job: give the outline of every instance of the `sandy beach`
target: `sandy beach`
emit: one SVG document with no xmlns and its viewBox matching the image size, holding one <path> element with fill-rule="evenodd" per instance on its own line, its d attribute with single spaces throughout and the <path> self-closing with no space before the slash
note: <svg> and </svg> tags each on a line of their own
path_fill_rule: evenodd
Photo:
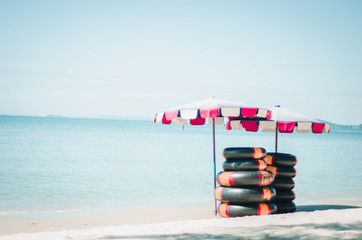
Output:
<svg viewBox="0 0 362 240">
<path fill-rule="evenodd" d="M 357 239 L 362 237 L 362 206 L 334 205 L 299 205 L 296 213 L 270 215 L 266 216 L 250 216 L 238 218 L 224 218 L 214 215 L 212 207 L 208 206 L 193 208 L 161 208 L 139 209 L 128 209 L 117 213 L 71 218 L 45 219 L 0 219 L 0 239 L 229 239 L 252 238 L 257 239 L 269 237 L 284 238 L 315 239 Z"/>
<path fill-rule="evenodd" d="M 133 225 L 174 221 L 206 219 L 217 218 L 214 214 L 212 206 L 200 206 L 202 207 L 188 208 L 131 208 L 120 211 L 119 212 L 87 216 L 66 218 L 57 218 L 17 219 L 0 219 L 0 236 L 4 235 L 20 233 L 29 233 L 45 231 L 55 231 L 75 229 L 87 229 L 99 227 L 125 225 Z"/>
</svg>

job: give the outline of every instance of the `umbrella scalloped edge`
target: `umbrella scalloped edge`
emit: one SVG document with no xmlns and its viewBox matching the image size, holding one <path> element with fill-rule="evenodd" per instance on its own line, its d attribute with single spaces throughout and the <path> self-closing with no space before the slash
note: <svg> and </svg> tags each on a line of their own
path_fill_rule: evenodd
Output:
<svg viewBox="0 0 362 240">
<path fill-rule="evenodd" d="M 271 115 L 269 109 L 257 108 L 218 108 L 212 109 L 178 110 L 162 112 L 156 114 L 154 119 L 154 123 L 171 124 L 171 123 L 180 124 L 187 124 L 188 121 L 192 125 L 202 125 L 206 123 L 205 119 L 215 119 L 215 124 L 224 124 L 224 117 L 233 117 L 231 118 L 240 117 L 256 117 L 260 118 L 269 119 Z M 253 123 L 248 123 L 246 128 L 253 132 L 257 131 L 259 127 Z M 212 123 L 214 122 L 209 120 L 208 123 Z"/>
<path fill-rule="evenodd" d="M 228 130 L 243 130 L 255 132 L 259 129 L 264 132 L 275 132 L 277 128 L 280 133 L 293 133 L 295 128 L 297 133 L 309 133 L 312 129 L 312 133 L 319 134 L 323 132 L 329 133 L 331 129 L 330 124 L 326 123 L 304 122 L 279 122 L 263 120 L 233 120 L 226 122 L 225 129 Z"/>
</svg>

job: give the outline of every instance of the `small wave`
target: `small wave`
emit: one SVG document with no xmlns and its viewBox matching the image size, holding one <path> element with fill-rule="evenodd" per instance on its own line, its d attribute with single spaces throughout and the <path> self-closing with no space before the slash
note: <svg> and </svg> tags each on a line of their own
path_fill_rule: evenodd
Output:
<svg viewBox="0 0 362 240">
<path fill-rule="evenodd" d="M 0 216 L 4 216 L 21 215 L 40 214 L 44 214 L 61 213 L 78 212 L 86 210 L 86 208 L 79 208 L 77 209 L 69 209 L 51 210 L 29 210 L 11 211 L 0 211 Z"/>
</svg>

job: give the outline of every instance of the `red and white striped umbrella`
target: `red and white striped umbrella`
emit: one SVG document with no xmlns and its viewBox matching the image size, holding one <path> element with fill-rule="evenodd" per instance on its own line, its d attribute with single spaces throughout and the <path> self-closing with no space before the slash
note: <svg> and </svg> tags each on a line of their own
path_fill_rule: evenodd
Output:
<svg viewBox="0 0 362 240">
<path fill-rule="evenodd" d="M 172 124 L 170 123 L 181 124 L 185 124 L 189 121 L 191 125 L 204 125 L 207 118 L 210 124 L 215 120 L 215 124 L 224 124 L 224 117 L 247 117 L 252 118 L 256 117 L 265 119 L 270 117 L 270 113 L 267 109 L 254 107 L 248 104 L 229 101 L 224 100 L 213 97 L 207 99 L 182 105 L 156 114 L 154 121 L 155 123 Z"/>
<path fill-rule="evenodd" d="M 224 124 L 224 117 L 235 118 L 237 117 L 242 119 L 246 118 L 251 119 L 270 119 L 270 111 L 267 109 L 259 108 L 243 103 L 228 101 L 213 97 L 207 99 L 182 105 L 156 114 L 154 121 L 156 123 L 169 124 L 173 123 L 178 124 L 187 124 L 188 122 L 192 125 L 204 125 L 207 118 L 209 123 L 213 125 L 213 152 L 214 174 L 214 188 L 216 188 L 216 171 L 215 148 L 215 124 Z M 215 201 L 215 215 L 216 213 L 216 198 Z"/>
<path fill-rule="evenodd" d="M 277 147 L 278 133 L 292 133 L 296 128 L 296 132 L 301 133 L 308 133 L 312 129 L 312 133 L 319 134 L 323 132 L 330 132 L 330 124 L 324 122 L 316 119 L 312 118 L 306 116 L 278 106 L 275 107 L 268 110 L 272 111 L 271 112 L 271 116 L 269 120 L 245 120 L 237 118 L 229 118 L 230 120 L 226 125 L 226 129 L 230 131 L 232 129 L 239 130 L 245 129 L 247 131 L 252 131 L 256 132 L 259 128 L 265 132 L 276 132 L 275 150 L 277 153 Z"/>
</svg>

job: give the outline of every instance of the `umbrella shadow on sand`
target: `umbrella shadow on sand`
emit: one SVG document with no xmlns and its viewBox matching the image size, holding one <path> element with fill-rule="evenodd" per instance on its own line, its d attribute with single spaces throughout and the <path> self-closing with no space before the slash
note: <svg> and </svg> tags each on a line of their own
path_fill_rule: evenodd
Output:
<svg viewBox="0 0 362 240">
<path fill-rule="evenodd" d="M 344 205 L 297 205 L 296 212 L 310 212 L 317 211 L 334 210 L 352 209 L 355 208 L 361 208 L 360 206 Z"/>
</svg>

